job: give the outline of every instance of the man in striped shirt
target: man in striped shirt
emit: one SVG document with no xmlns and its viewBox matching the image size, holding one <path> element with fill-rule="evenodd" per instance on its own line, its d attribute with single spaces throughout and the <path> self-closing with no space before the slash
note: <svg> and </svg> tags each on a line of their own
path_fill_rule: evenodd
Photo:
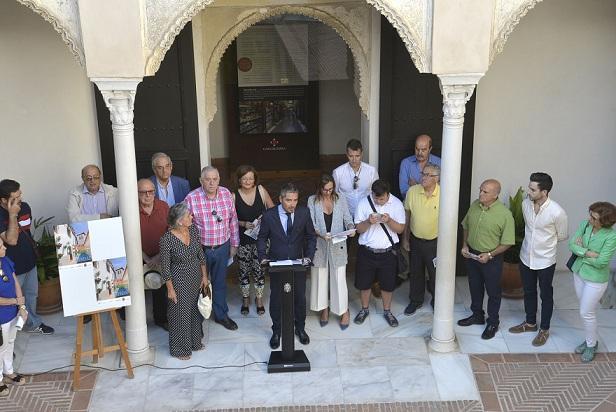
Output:
<svg viewBox="0 0 616 412">
<path fill-rule="evenodd" d="M 200 181 L 201 187 L 190 192 L 185 199 L 188 207 L 193 214 L 195 223 L 200 232 L 201 242 L 206 257 L 207 269 L 213 289 L 213 310 L 215 322 L 230 330 L 235 330 L 239 327 L 233 320 L 228 317 L 228 308 L 226 300 L 226 277 L 228 260 L 236 254 L 239 243 L 239 232 L 238 221 L 233 199 L 231 192 L 226 188 L 219 186 L 220 178 L 218 170 L 212 166 L 207 166 L 202 170 Z"/>
</svg>

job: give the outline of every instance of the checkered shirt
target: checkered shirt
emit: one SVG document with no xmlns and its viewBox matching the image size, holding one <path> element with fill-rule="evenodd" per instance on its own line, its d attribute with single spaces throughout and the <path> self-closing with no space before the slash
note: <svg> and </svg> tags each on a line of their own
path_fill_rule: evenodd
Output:
<svg viewBox="0 0 616 412">
<path fill-rule="evenodd" d="M 232 195 L 230 191 L 222 186 L 218 188 L 216 197 L 213 199 L 208 199 L 204 190 L 201 187 L 189 193 L 185 199 L 188 207 L 193 214 L 194 218 L 194 224 L 199 228 L 201 239 L 201 243 L 206 246 L 215 246 L 223 244 L 230 239 L 232 247 L 239 247 L 239 231 L 238 220 Z"/>
</svg>

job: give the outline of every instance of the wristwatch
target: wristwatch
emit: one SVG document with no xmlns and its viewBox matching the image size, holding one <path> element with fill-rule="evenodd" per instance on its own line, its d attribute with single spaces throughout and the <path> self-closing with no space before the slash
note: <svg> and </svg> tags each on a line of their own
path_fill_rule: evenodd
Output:
<svg viewBox="0 0 616 412">
<path fill-rule="evenodd" d="M 22 304 L 23 305 L 18 305 L 18 308 L 21 310 L 26 310 L 26 306 Z"/>
<path fill-rule="evenodd" d="M 491 252 L 490 250 L 488 253 L 488 255 L 490 260 L 492 260 L 494 257 Z"/>
</svg>

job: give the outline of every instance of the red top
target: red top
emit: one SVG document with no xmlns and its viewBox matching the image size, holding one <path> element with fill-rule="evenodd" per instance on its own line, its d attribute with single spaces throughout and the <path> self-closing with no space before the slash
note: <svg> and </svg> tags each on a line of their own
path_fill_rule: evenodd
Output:
<svg viewBox="0 0 616 412">
<path fill-rule="evenodd" d="M 160 251 L 159 243 L 160 239 L 167 229 L 167 219 L 169 208 L 165 202 L 158 199 L 154 199 L 154 205 L 151 213 L 149 216 L 140 206 L 140 223 L 141 231 L 142 251 L 150 257 L 157 255 Z"/>
</svg>

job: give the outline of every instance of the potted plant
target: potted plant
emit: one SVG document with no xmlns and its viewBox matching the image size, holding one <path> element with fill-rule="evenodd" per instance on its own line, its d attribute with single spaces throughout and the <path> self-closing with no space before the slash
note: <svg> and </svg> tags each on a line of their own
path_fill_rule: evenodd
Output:
<svg viewBox="0 0 616 412">
<path fill-rule="evenodd" d="M 519 258 L 521 246 L 524 238 L 525 230 L 525 224 L 522 209 L 522 204 L 525 194 L 521 186 L 513 197 L 509 196 L 509 209 L 513 215 L 515 236 L 515 244 L 504 252 L 504 256 L 503 273 L 501 281 L 502 292 L 502 296 L 506 298 L 516 299 L 520 299 L 524 297 L 523 286 L 519 269 L 520 258 Z"/>
<path fill-rule="evenodd" d="M 54 313 L 62 309 L 61 292 L 59 278 L 58 260 L 54 236 L 45 225 L 55 217 L 43 217 L 33 220 L 34 233 L 35 237 L 38 229 L 42 228 L 40 237 L 36 240 L 38 253 L 36 265 L 37 269 L 39 284 L 39 290 L 37 302 L 37 313 L 42 314 Z"/>
</svg>

